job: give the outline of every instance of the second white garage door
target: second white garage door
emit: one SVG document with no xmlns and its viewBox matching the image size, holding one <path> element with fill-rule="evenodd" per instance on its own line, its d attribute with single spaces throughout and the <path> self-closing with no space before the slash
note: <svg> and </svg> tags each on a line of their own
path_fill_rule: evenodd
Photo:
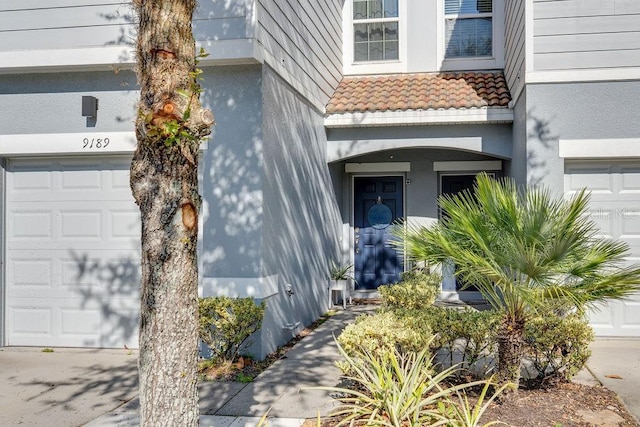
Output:
<svg viewBox="0 0 640 427">
<path fill-rule="evenodd" d="M 6 293 L 6 344 L 32 346 L 116 347 L 136 347 L 139 304 L 139 243 L 140 235 L 139 214 L 129 188 L 129 157 L 42 159 L 10 159 L 7 176 Z"/>
<path fill-rule="evenodd" d="M 621 240 L 630 245 L 629 264 L 640 263 L 640 162 L 582 161 L 580 162 L 567 162 L 565 166 L 565 191 L 569 196 L 585 186 L 591 192 L 590 217 L 600 228 L 603 236 Z M 590 313 L 590 321 L 597 335 L 602 336 L 640 336 L 640 293 L 625 301 L 611 301 L 601 306 L 600 310 Z"/>
</svg>

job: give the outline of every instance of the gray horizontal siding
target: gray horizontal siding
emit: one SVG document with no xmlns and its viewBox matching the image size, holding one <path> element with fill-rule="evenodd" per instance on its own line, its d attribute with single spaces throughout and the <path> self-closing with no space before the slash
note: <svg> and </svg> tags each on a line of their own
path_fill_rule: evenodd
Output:
<svg viewBox="0 0 640 427">
<path fill-rule="evenodd" d="M 521 89 L 524 83 L 526 54 L 525 47 L 526 34 L 525 29 L 525 3 L 520 0 L 506 0 L 505 5 L 505 76 L 512 95 L 516 95 Z"/>
<path fill-rule="evenodd" d="M 640 66 L 640 0 L 534 0 L 534 70 L 557 70 L 632 67 Z"/>
<path fill-rule="evenodd" d="M 266 51 L 266 56 L 274 69 L 282 74 L 285 79 L 290 78 L 294 80 L 288 82 L 305 91 L 304 95 L 324 105 L 328 100 L 341 77 L 342 42 L 341 37 L 341 2 L 336 0 L 259 0 L 257 39 Z"/>
<path fill-rule="evenodd" d="M 133 45 L 136 35 L 136 19 L 128 2 L 101 0 L 49 0 L 45 3 L 41 0 L 7 0 L 0 7 L 0 51 L 76 48 L 121 45 Z M 202 1 L 194 17 L 194 35 L 199 41 L 241 39 L 247 37 L 245 1 L 241 0 L 232 3 L 208 0 Z"/>
</svg>

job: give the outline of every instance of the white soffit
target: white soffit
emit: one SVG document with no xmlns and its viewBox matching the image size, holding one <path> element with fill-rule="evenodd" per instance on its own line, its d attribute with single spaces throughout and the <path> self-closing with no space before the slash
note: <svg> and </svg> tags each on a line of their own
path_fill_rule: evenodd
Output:
<svg viewBox="0 0 640 427">
<path fill-rule="evenodd" d="M 490 161 L 450 161 L 434 162 L 433 166 L 433 170 L 437 172 L 444 172 L 477 171 L 486 170 L 491 171 L 502 170 L 502 160 L 492 160 Z"/>
<path fill-rule="evenodd" d="M 513 111 L 508 108 L 477 108 L 471 109 L 425 110 L 375 112 L 363 112 L 336 114 L 330 114 L 325 119 L 325 126 L 329 128 L 354 127 L 385 126 L 414 125 L 445 124 L 498 123 L 508 123 L 513 122 Z"/>
<path fill-rule="evenodd" d="M 383 163 L 345 163 L 345 173 L 376 173 L 399 172 L 410 172 L 410 162 L 387 162 Z"/>
<path fill-rule="evenodd" d="M 563 158 L 576 159 L 601 158 L 611 158 L 640 157 L 640 138 L 624 138 L 622 139 L 587 139 L 565 140 L 559 140 L 559 157 Z"/>
</svg>

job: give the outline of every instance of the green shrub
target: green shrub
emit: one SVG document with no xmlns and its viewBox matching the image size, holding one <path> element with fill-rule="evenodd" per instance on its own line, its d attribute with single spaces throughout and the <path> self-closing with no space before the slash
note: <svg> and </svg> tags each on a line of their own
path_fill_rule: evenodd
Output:
<svg viewBox="0 0 640 427">
<path fill-rule="evenodd" d="M 483 378 L 487 376 L 493 365 L 491 358 L 486 358 L 496 350 L 496 335 L 501 315 L 495 311 L 478 311 L 467 308 L 460 310 L 452 308 L 438 307 L 434 306 L 427 309 L 419 310 L 395 310 L 396 315 L 400 318 L 403 324 L 417 331 L 427 326 L 434 337 L 430 343 L 432 352 L 441 354 L 447 359 L 446 364 L 450 366 L 455 364 L 474 373 L 476 377 Z"/>
<path fill-rule="evenodd" d="M 421 269 L 415 269 L 402 274 L 402 279 L 399 283 L 381 286 L 378 288 L 384 309 L 395 309 L 399 308 L 410 309 L 420 309 L 432 306 L 440 292 L 441 276 L 429 272 Z"/>
<path fill-rule="evenodd" d="M 241 351 L 249 345 L 248 339 L 255 331 L 260 330 L 265 308 L 264 302 L 257 306 L 252 298 L 207 297 L 199 299 L 199 338 L 212 349 L 212 359 L 232 361 L 239 355 Z"/>
<path fill-rule="evenodd" d="M 430 330 L 426 327 L 419 331 L 407 326 L 392 312 L 381 312 L 371 315 L 367 314 L 359 316 L 354 323 L 347 325 L 337 340 L 348 355 L 355 356 L 363 350 L 374 353 L 397 349 L 402 353 L 420 350 L 428 346 L 431 336 Z"/>
<path fill-rule="evenodd" d="M 450 386 L 447 379 L 456 371 L 453 367 L 433 375 L 428 349 L 426 348 L 418 352 L 404 353 L 386 348 L 374 353 L 364 349 L 358 350 L 359 357 L 351 357 L 339 344 L 339 349 L 344 357 L 351 373 L 349 379 L 354 385 L 349 388 L 327 387 L 314 388 L 328 391 L 340 395 L 339 404 L 330 415 L 341 418 L 337 425 L 377 425 L 393 427 L 418 427 L 427 425 L 477 426 L 480 417 L 496 396 L 495 393 L 488 401 L 484 400 L 489 386 L 485 386 L 477 404 L 471 406 L 466 398 L 460 392 L 470 387 L 488 384 L 483 381 Z"/>
<path fill-rule="evenodd" d="M 525 359 L 530 361 L 533 372 L 527 368 L 527 373 L 537 382 L 541 383 L 560 380 L 568 381 L 583 368 L 591 353 L 588 345 L 594 340 L 594 332 L 583 315 L 576 313 L 571 313 L 561 317 L 549 311 L 529 320 L 525 327 Z"/>
</svg>

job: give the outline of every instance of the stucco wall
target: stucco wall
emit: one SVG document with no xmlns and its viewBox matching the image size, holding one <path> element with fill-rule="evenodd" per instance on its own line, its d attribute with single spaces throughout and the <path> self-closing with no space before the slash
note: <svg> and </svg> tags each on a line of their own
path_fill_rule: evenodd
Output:
<svg viewBox="0 0 640 427">
<path fill-rule="evenodd" d="M 640 107 L 640 81 L 616 82 L 527 85 L 527 181 L 532 184 L 544 184 L 561 194 L 563 190 L 564 161 L 558 156 L 558 139 L 597 139 L 638 138 L 640 134 L 640 122 L 637 117 L 637 112 Z"/>
<path fill-rule="evenodd" d="M 417 126 L 354 128 L 333 128 L 328 130 L 328 150 L 333 158 L 350 159 L 369 153 L 394 149 L 429 148 L 450 148 L 495 156 L 501 158 L 511 158 L 511 124 L 473 124 L 453 125 Z"/>
<path fill-rule="evenodd" d="M 329 261 L 337 256 L 342 225 L 331 174 L 326 162 L 325 148 L 326 140 L 323 125 L 323 115 L 302 98 L 272 70 L 265 65 L 263 75 L 263 131 L 264 135 L 262 176 L 264 216 L 263 229 L 263 277 L 278 276 L 278 293 L 266 301 L 269 306 L 265 324 L 271 335 L 263 335 L 262 352 L 267 352 L 291 338 L 291 333 L 283 329 L 284 325 L 300 322 L 300 326 L 309 324 L 326 310 L 328 297 L 327 285 Z M 288 284 L 295 293 L 290 297 L 285 291 Z"/>
<path fill-rule="evenodd" d="M 263 214 L 262 209 L 262 191 L 263 179 L 260 172 L 263 164 L 262 154 L 261 73 L 259 65 L 242 67 L 224 67 L 207 69 L 204 75 L 205 92 L 202 101 L 214 111 L 216 121 L 211 140 L 203 156 L 203 238 L 202 277 L 260 278 L 261 271 Z"/>
<path fill-rule="evenodd" d="M 0 76 L 0 114 L 3 118 L 0 134 L 37 134 L 56 133 L 133 131 L 133 122 L 135 118 L 135 108 L 138 98 L 136 75 L 131 71 L 122 70 L 118 72 L 102 72 L 27 74 Z M 98 97 L 98 109 L 96 121 L 81 116 L 81 102 L 83 94 Z"/>
<path fill-rule="evenodd" d="M 512 158 L 507 164 L 506 171 L 506 175 L 514 178 L 518 185 L 525 185 L 527 181 L 527 130 L 526 107 L 526 94 L 527 88 L 525 87 L 513 108 L 514 116 L 514 120 L 512 126 Z"/>
</svg>

